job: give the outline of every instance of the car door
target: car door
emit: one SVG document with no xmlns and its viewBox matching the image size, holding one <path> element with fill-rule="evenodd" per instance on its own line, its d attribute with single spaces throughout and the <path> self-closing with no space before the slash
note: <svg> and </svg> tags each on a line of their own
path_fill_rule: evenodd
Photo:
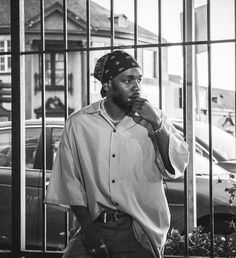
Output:
<svg viewBox="0 0 236 258">
<path fill-rule="evenodd" d="M 11 216 L 12 212 L 11 205 L 11 177 L 12 173 L 11 164 L 11 130 L 10 126 L 0 130 L 0 248 L 5 248 L 3 247 L 9 248 L 11 243 Z"/>
<path fill-rule="evenodd" d="M 27 170 L 27 214 L 26 218 L 27 222 L 26 238 L 27 248 L 39 249 L 42 247 L 44 238 L 43 233 L 43 228 L 45 225 L 46 237 L 46 246 L 48 250 L 60 250 L 65 247 L 66 217 L 65 213 L 49 205 L 46 205 L 46 222 L 44 226 L 43 215 L 43 146 L 43 138 L 41 133 L 35 156 L 32 168 Z M 54 158 L 56 151 L 56 147 L 59 143 L 62 131 L 62 128 L 54 128 L 54 126 L 47 126 L 46 131 L 46 154 L 45 158 L 46 166 L 46 176 L 45 174 L 46 182 L 46 186 L 49 182 L 50 176 Z"/>
<path fill-rule="evenodd" d="M 50 205 L 47 205 L 47 241 L 47 245 L 49 249 L 56 249 L 54 248 L 61 250 L 65 248 L 66 233 L 68 229 L 67 228 L 67 220 L 69 229 L 71 224 L 72 219 L 71 214 L 68 214 L 68 221 L 67 218 L 66 213 L 61 211 Z M 51 135 L 48 137 L 48 141 L 50 138 L 50 143 L 49 141 L 47 142 L 48 146 L 48 151 L 50 154 L 50 162 L 48 162 L 47 172 L 46 179 L 48 185 L 50 179 L 51 173 L 51 171 L 61 137 L 62 132 L 63 128 L 58 126 L 50 126 L 52 127 L 48 128 L 47 133 Z"/>
<path fill-rule="evenodd" d="M 12 214 L 11 200 L 12 194 L 12 188 L 11 184 L 12 178 L 12 157 L 11 134 L 10 122 L 6 127 L 2 127 L 0 131 L 0 246 L 7 248 L 11 248 L 11 230 L 12 220 L 11 222 Z M 26 205 L 25 213 L 26 223 L 26 236 L 28 232 L 32 232 L 31 235 L 37 235 L 37 231 L 38 231 L 35 227 L 35 221 L 37 221 L 38 208 L 37 203 L 37 189 L 36 192 L 33 188 L 34 183 L 33 182 L 38 180 L 39 174 L 32 173 L 32 169 L 34 162 L 35 158 L 35 154 L 38 146 L 41 129 L 36 127 L 31 128 L 26 128 L 26 135 L 25 153 L 26 161 Z M 17 174 L 21 171 L 16 171 Z"/>
<path fill-rule="evenodd" d="M 225 170 L 216 164 L 213 163 L 213 180 L 214 202 L 214 208 L 215 220 L 217 217 L 217 223 L 215 223 L 215 231 L 219 233 L 223 233 L 228 234 L 230 230 L 227 226 L 226 221 L 230 221 L 231 216 L 236 213 L 236 204 L 229 205 L 229 197 L 225 190 L 225 185 L 228 184 L 229 176 L 229 172 Z M 194 167 L 196 178 L 196 195 L 197 219 L 200 224 L 204 226 L 204 228 L 209 228 L 209 217 L 210 213 L 209 202 L 209 160 L 196 152 L 195 155 L 195 169 Z M 177 229 L 181 232 L 185 231 L 184 230 L 184 178 L 183 176 L 175 180 L 165 179 L 165 186 L 166 194 L 171 214 L 171 228 Z M 219 179 L 224 180 L 224 183 L 219 183 Z"/>
</svg>

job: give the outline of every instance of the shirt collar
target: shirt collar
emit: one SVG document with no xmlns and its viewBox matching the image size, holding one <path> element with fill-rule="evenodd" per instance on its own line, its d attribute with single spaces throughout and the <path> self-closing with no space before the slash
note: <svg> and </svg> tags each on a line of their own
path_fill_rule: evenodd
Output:
<svg viewBox="0 0 236 258">
<path fill-rule="evenodd" d="M 101 106 L 102 100 L 103 102 L 105 98 L 104 98 L 102 99 L 101 99 L 96 102 L 92 103 L 88 106 L 87 107 L 84 112 L 88 114 L 101 113 L 103 116 L 104 112 Z M 121 121 L 118 125 L 118 127 L 123 126 L 121 127 L 128 128 L 134 126 L 137 122 L 134 121 L 133 117 L 126 115 Z M 141 120 L 143 119 L 139 116 L 136 116 L 136 120 L 137 118 L 139 122 Z"/>
<path fill-rule="evenodd" d="M 100 99 L 100 100 L 93 103 L 88 106 L 87 107 L 84 112 L 90 114 L 91 114 L 95 113 L 100 112 L 102 111 L 101 107 L 101 103 L 103 100 L 104 99 Z"/>
</svg>

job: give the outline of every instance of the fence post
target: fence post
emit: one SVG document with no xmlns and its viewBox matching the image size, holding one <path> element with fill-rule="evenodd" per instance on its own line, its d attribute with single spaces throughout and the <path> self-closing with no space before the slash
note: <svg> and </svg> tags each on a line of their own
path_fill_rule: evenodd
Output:
<svg viewBox="0 0 236 258">
<path fill-rule="evenodd" d="M 11 74 L 12 96 L 12 252 L 14 257 L 21 257 L 20 254 L 25 248 L 25 152 L 24 154 L 25 146 L 25 132 L 24 128 L 25 124 L 25 90 L 24 75 L 25 71 L 24 66 L 24 56 L 21 57 L 20 53 L 24 48 L 24 0 L 11 0 L 10 4 L 11 24 L 11 38 L 12 46 L 11 50 L 12 66 Z"/>
</svg>

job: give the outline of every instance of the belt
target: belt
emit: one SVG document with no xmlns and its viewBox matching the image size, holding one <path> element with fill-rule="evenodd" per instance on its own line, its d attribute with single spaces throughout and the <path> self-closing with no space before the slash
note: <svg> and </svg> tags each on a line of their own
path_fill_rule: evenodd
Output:
<svg viewBox="0 0 236 258">
<path fill-rule="evenodd" d="M 105 224 L 109 222 L 113 222 L 115 221 L 119 223 L 121 219 L 128 218 L 131 220 L 131 216 L 121 211 L 117 210 L 106 210 L 108 211 L 103 211 L 99 216 L 96 221 L 97 222 L 103 223 Z"/>
</svg>

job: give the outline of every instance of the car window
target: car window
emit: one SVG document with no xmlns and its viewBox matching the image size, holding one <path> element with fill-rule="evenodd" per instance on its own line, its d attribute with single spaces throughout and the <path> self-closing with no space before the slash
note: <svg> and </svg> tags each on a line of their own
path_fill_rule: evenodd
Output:
<svg viewBox="0 0 236 258">
<path fill-rule="evenodd" d="M 25 145 L 26 151 L 25 155 L 26 157 L 26 167 L 28 168 L 32 168 L 34 167 L 35 159 L 36 152 L 38 144 L 39 144 L 39 140 L 41 132 L 41 128 L 30 128 L 26 129 L 26 147 Z"/>
<path fill-rule="evenodd" d="M 53 128 L 52 131 L 52 140 L 51 145 L 52 143 L 52 148 L 51 148 L 53 151 L 53 161 L 55 158 L 56 154 L 60 141 L 63 129 L 64 128 Z"/>
<path fill-rule="evenodd" d="M 227 132 L 213 125 L 212 128 L 212 143 L 213 151 L 215 152 L 214 155 L 219 154 L 223 159 L 224 160 L 234 160 L 236 159 L 235 152 L 235 141 L 236 143 L 235 136 L 234 136 Z M 206 157 L 209 157 L 209 152 L 208 148 L 209 144 L 209 124 L 202 122 L 197 122 L 197 121 L 194 123 L 195 127 L 195 133 L 200 145 L 205 149 L 203 153 L 198 147 L 196 147 L 196 151 Z M 182 133 L 183 129 L 182 122 L 174 122 L 175 127 Z M 217 159 L 216 157 L 215 162 Z"/>
<path fill-rule="evenodd" d="M 213 147 L 214 151 L 218 152 L 225 160 L 234 160 L 235 158 L 235 138 L 234 136 L 215 126 L 212 126 L 212 139 Z M 196 136 L 200 138 L 207 146 L 209 142 L 209 131 L 208 124 L 206 123 L 195 123 L 196 132 Z"/>
<path fill-rule="evenodd" d="M 26 150 L 25 154 L 26 160 L 26 167 L 29 168 L 33 168 L 33 166 L 35 159 L 35 155 L 36 151 L 39 141 L 41 130 L 40 128 L 28 128 L 30 129 L 26 129 L 26 147 L 25 145 Z M 12 159 L 11 138 L 11 132 L 10 128 L 5 130 L 1 130 L 0 133 L 0 166 L 10 167 L 12 163 Z"/>
<path fill-rule="evenodd" d="M 11 166 L 11 130 L 9 129 L 5 130 L 1 130 L 0 133 L 0 166 L 4 166 L 6 167 Z"/>
</svg>

